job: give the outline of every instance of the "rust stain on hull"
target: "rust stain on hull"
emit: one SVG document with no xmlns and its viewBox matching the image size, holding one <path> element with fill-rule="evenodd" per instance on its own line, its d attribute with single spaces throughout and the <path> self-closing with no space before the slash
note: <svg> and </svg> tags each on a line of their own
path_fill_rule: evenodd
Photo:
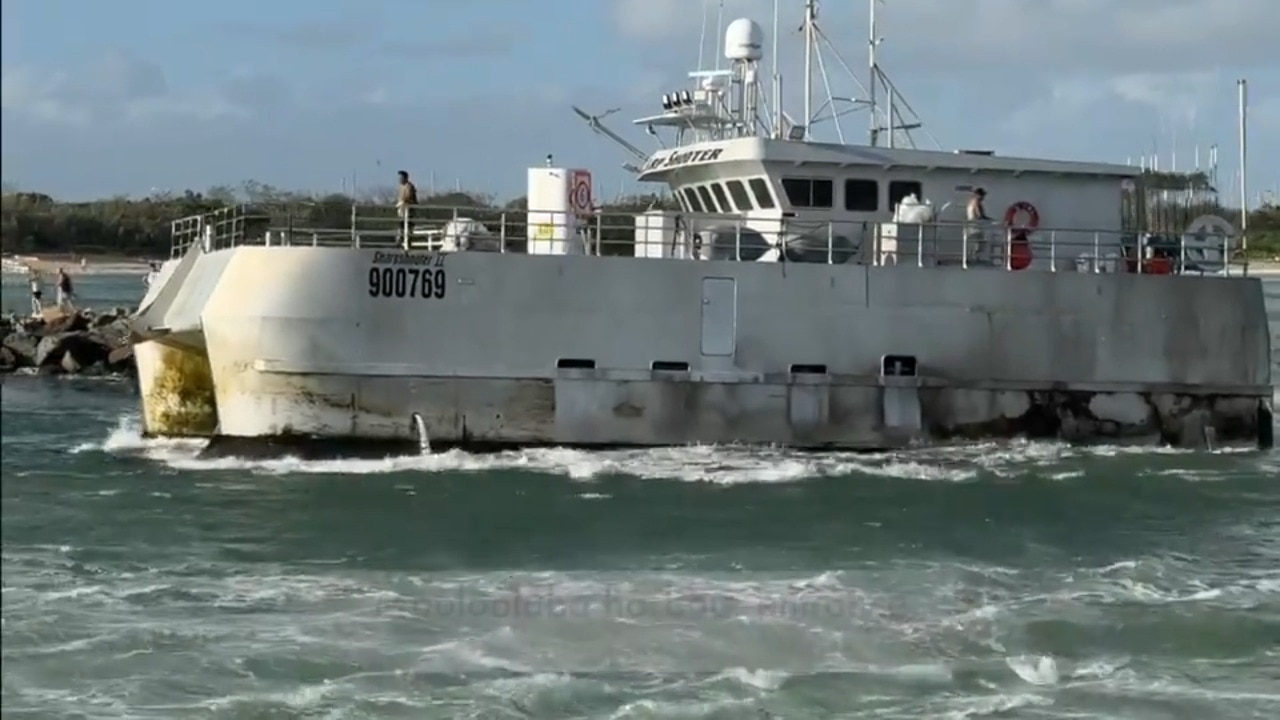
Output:
<svg viewBox="0 0 1280 720">
<path fill-rule="evenodd" d="M 212 369 L 206 354 L 190 348 L 161 345 L 156 348 L 157 356 L 157 367 L 149 388 L 143 399 L 147 433 L 154 435 L 172 437 L 206 437 L 215 434 L 218 424 Z"/>
</svg>

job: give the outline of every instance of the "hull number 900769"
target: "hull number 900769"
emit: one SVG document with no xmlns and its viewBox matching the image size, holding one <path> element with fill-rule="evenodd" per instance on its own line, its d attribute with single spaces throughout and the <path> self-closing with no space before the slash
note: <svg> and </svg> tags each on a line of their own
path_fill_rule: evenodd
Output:
<svg viewBox="0 0 1280 720">
<path fill-rule="evenodd" d="M 374 266 L 368 271 L 368 292 L 371 297 L 380 298 L 402 298 L 443 299 L 446 293 L 446 273 L 444 268 L 418 267 L 400 267 Z"/>
</svg>

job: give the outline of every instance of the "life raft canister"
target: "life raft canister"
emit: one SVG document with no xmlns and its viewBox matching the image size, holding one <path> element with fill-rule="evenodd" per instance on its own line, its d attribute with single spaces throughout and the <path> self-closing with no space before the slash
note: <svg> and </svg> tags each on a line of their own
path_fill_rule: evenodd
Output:
<svg viewBox="0 0 1280 720">
<path fill-rule="evenodd" d="M 1009 206 L 1004 217 L 1004 222 L 1011 232 L 1009 247 L 1009 268 L 1013 270 L 1022 270 L 1030 266 L 1034 258 L 1029 241 L 1029 234 L 1033 232 L 1039 227 L 1040 219 L 1037 208 L 1029 202 L 1019 201 Z M 1016 223 L 1020 215 L 1026 215 L 1026 222 L 1020 224 Z"/>
<path fill-rule="evenodd" d="M 1147 259 L 1143 264 L 1143 268 L 1142 272 L 1145 274 L 1166 275 L 1173 274 L 1174 265 L 1171 258 L 1163 256 L 1158 256 Z"/>
</svg>

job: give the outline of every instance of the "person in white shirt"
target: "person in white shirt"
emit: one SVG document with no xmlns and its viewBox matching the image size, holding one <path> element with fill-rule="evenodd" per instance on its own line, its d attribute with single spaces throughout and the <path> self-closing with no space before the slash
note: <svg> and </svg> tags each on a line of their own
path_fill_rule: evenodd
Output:
<svg viewBox="0 0 1280 720">
<path fill-rule="evenodd" d="M 32 316 L 37 316 L 41 314 L 43 309 L 42 296 L 42 287 L 40 277 L 37 271 L 30 269 L 28 275 L 31 297 Z"/>
<path fill-rule="evenodd" d="M 979 187 L 973 189 L 966 210 L 966 221 L 964 229 L 965 238 L 970 254 L 982 258 L 986 250 L 985 233 L 985 225 L 992 220 L 986 215 L 984 202 L 986 195 L 985 189 Z"/>
</svg>

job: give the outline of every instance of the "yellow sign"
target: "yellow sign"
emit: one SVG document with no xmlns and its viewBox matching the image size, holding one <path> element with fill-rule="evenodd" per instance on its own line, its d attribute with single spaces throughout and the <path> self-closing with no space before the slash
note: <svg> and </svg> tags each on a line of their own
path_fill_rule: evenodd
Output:
<svg viewBox="0 0 1280 720">
<path fill-rule="evenodd" d="M 554 237 L 554 225 L 546 223 L 537 225 L 535 238 L 540 239 L 550 239 Z"/>
</svg>

